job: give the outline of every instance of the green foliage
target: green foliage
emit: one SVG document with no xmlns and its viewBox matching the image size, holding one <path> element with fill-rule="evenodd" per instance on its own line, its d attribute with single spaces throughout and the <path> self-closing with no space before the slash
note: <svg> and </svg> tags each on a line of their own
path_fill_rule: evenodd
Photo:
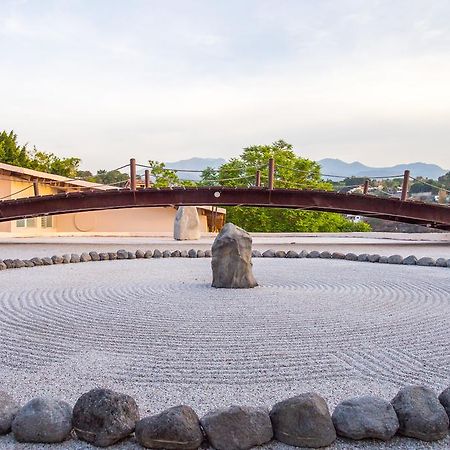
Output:
<svg viewBox="0 0 450 450">
<path fill-rule="evenodd" d="M 149 163 L 151 174 L 155 179 L 152 187 L 162 187 L 182 186 L 191 187 L 196 186 L 195 182 L 188 180 L 181 180 L 178 176 L 175 170 L 169 169 L 166 168 L 165 163 L 153 160 L 149 160 Z"/>
<path fill-rule="evenodd" d="M 88 178 L 88 181 L 110 185 L 116 185 L 122 182 L 126 182 L 129 178 L 129 174 L 121 172 L 117 170 L 110 171 L 102 170 L 98 170 L 96 175 L 91 178 Z"/>
<path fill-rule="evenodd" d="M 439 190 L 439 186 L 437 184 L 435 180 L 425 178 L 421 177 L 417 177 L 415 182 L 414 182 L 410 185 L 409 192 L 411 194 L 417 193 L 430 192 L 436 195 L 437 194 Z M 435 187 L 429 186 L 431 185 L 436 185 Z M 426 182 L 424 183 L 420 182 L 422 181 Z"/>
<path fill-rule="evenodd" d="M 446 189 L 450 189 L 450 171 L 438 178 L 438 183 L 443 187 Z"/>
</svg>

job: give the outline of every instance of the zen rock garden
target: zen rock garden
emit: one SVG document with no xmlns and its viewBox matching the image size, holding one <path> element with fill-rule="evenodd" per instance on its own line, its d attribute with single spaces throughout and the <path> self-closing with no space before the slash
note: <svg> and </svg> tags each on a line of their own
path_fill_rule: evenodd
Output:
<svg viewBox="0 0 450 450">
<path fill-rule="evenodd" d="M 338 404 L 331 415 L 326 400 L 316 393 L 309 392 L 278 402 L 269 410 L 262 407 L 232 405 L 212 410 L 200 418 L 192 408 L 186 405 L 175 406 L 157 414 L 141 418 L 137 403 L 132 397 L 106 389 L 94 389 L 82 395 L 72 407 L 60 399 L 36 398 L 21 406 L 6 393 L 0 391 L 0 434 L 12 433 L 17 442 L 51 444 L 77 438 L 98 447 L 108 447 L 134 434 L 135 441 L 144 448 L 192 450 L 209 447 L 219 450 L 247 450 L 274 440 L 295 447 L 319 448 L 331 445 L 338 436 L 351 440 L 373 439 L 387 441 L 397 435 L 431 442 L 442 439 L 447 436 L 449 429 L 450 403 L 450 386 L 437 397 L 432 389 L 422 386 L 404 386 L 391 401 L 369 396 L 347 399 Z"/>
</svg>

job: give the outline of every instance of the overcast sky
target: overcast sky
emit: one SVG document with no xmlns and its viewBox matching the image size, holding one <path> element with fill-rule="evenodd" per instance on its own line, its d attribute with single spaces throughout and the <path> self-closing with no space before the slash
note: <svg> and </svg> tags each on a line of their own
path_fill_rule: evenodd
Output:
<svg viewBox="0 0 450 450">
<path fill-rule="evenodd" d="M 82 157 L 84 168 L 114 168 L 133 156 L 142 162 L 151 159 L 170 161 L 192 157 L 228 157 L 238 155 L 243 147 L 254 144 L 265 144 L 281 138 L 293 144 L 299 154 L 315 159 L 329 157 L 381 166 L 414 161 L 433 162 L 450 169 L 450 0 L 231 0 L 0 0 L 0 129 L 15 129 L 20 140 L 60 155 Z"/>
</svg>

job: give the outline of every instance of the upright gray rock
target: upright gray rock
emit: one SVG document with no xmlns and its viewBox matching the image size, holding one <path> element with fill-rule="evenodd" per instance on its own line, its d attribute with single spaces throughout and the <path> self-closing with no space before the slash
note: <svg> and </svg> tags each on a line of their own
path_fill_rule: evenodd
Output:
<svg viewBox="0 0 450 450">
<path fill-rule="evenodd" d="M 93 389 L 87 393 L 83 394 L 76 403 L 73 410 L 73 426 L 78 437 L 83 440 L 99 447 L 105 447 L 113 444 L 123 439 L 132 433 L 139 418 L 138 406 L 132 397 L 106 389 Z"/>
<path fill-rule="evenodd" d="M 0 393 L 0 435 L 7 434 L 11 429 L 11 425 L 14 418 L 18 412 L 20 408 L 19 404 L 9 395 L 1 390 Z"/>
<path fill-rule="evenodd" d="M 196 206 L 180 206 L 177 211 L 174 223 L 174 240 L 189 240 L 200 239 L 201 233 L 201 226 Z"/>
<path fill-rule="evenodd" d="M 246 450 L 264 444 L 272 439 L 273 433 L 271 422 L 268 412 L 260 408 L 241 406 L 233 406 L 226 408 L 221 408 L 210 412 L 201 419 L 201 423 L 209 441 L 213 448 L 219 450 Z"/>
<path fill-rule="evenodd" d="M 218 288 L 252 288 L 258 285 L 253 275 L 251 258 L 252 250 L 252 238 L 247 232 L 231 223 L 227 223 L 222 229 L 216 238 L 212 246 L 212 264 L 213 277 L 212 286 Z"/>
<path fill-rule="evenodd" d="M 188 406 L 182 405 L 168 409 L 157 415 L 145 418 L 139 421 L 136 425 L 135 435 L 138 443 L 146 448 L 174 450 L 195 450 L 199 448 L 203 440 L 203 436 L 198 417 L 194 410 Z"/>
<path fill-rule="evenodd" d="M 395 411 L 392 405 L 388 401 L 378 398 L 370 396 L 364 396 L 343 401 L 337 405 L 333 413 L 332 418 L 337 434 L 344 437 L 357 440 L 362 439 L 375 439 L 388 440 L 395 435 L 399 427 L 398 419 Z"/>
<path fill-rule="evenodd" d="M 421 386 L 407 386 L 402 388 L 391 402 L 397 414 L 400 426 L 399 433 L 405 436 L 411 437 L 427 441 L 432 441 L 444 438 L 447 434 L 449 426 L 449 420 L 446 411 L 433 391 L 427 387 Z"/>
<path fill-rule="evenodd" d="M 56 400 L 41 398 L 35 398 L 26 404 L 16 415 L 12 423 L 12 431 L 16 440 L 20 442 L 39 443 L 56 443 L 61 442 L 68 438 L 72 429 L 72 409 L 66 402 Z"/>
<path fill-rule="evenodd" d="M 306 393 L 277 403 L 272 409 L 270 413 L 275 439 L 283 443 L 293 446 L 315 448 L 325 447 L 330 445 L 336 438 L 336 434 L 326 401 L 321 397 L 314 393 Z"/>
</svg>

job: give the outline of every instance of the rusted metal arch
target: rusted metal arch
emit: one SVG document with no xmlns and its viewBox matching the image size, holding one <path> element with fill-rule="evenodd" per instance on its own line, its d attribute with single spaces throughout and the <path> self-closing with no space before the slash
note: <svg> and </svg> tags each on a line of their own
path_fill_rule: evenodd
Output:
<svg viewBox="0 0 450 450">
<path fill-rule="evenodd" d="M 396 221 L 425 225 L 450 231 L 450 208 L 446 206 L 392 199 L 385 199 L 373 196 L 354 194 L 343 194 L 325 191 L 284 189 L 206 187 L 204 188 L 185 188 L 145 189 L 134 191 L 126 189 L 120 190 L 78 192 L 25 198 L 0 202 L 0 222 L 32 217 L 109 209 L 190 205 L 249 206 L 301 209 L 367 216 Z"/>
</svg>

